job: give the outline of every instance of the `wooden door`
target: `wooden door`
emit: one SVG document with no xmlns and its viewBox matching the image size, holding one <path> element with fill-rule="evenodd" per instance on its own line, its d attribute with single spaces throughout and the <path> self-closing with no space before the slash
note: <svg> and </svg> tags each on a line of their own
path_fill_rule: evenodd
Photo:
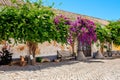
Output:
<svg viewBox="0 0 120 80">
<path fill-rule="evenodd" d="M 82 49 L 84 54 L 86 57 L 90 57 L 91 55 L 91 45 L 85 44 L 83 46 L 82 44 Z"/>
</svg>

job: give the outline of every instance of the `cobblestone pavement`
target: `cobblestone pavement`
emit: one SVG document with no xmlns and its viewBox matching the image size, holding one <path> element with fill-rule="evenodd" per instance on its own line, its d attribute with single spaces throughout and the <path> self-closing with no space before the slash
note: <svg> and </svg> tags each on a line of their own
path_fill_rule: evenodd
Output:
<svg viewBox="0 0 120 80">
<path fill-rule="evenodd" d="M 38 64 L 34 66 L 27 66 L 23 67 L 17 66 L 0 66 L 0 80 L 120 80 L 120 59 L 115 59 L 103 60 L 98 59 L 94 60 L 90 60 L 86 62 L 72 61 L 67 61 L 56 63 L 46 63 Z"/>
</svg>

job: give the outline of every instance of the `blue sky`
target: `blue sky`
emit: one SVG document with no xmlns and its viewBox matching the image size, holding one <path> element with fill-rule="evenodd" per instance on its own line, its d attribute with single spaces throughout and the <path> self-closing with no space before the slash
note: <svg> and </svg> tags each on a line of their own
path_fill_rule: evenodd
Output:
<svg viewBox="0 0 120 80">
<path fill-rule="evenodd" d="M 43 0 L 43 1 L 45 5 L 49 5 L 53 2 L 55 3 L 54 8 L 55 8 L 67 11 L 76 13 L 86 15 L 95 17 L 107 20 L 116 20 L 120 19 L 120 0 Z"/>
</svg>

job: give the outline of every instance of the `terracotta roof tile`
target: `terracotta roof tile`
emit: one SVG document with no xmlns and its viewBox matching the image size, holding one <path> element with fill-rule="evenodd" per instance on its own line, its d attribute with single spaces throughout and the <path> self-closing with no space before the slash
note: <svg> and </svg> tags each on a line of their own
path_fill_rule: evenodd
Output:
<svg viewBox="0 0 120 80">
<path fill-rule="evenodd" d="M 76 20 L 76 17 L 80 16 L 87 19 L 92 20 L 94 22 L 99 23 L 103 25 L 108 25 L 109 23 L 109 21 L 98 18 L 97 18 L 90 16 L 79 14 L 66 11 L 55 9 L 53 9 L 54 12 L 59 15 L 59 14 L 63 14 L 68 17 L 74 20 L 75 18 Z"/>
<path fill-rule="evenodd" d="M 0 5 L 4 5 L 2 6 L 6 5 L 11 6 L 14 4 L 10 1 L 12 0 L 0 0 Z M 22 3 L 24 1 L 20 0 L 17 0 L 18 3 Z"/>
</svg>

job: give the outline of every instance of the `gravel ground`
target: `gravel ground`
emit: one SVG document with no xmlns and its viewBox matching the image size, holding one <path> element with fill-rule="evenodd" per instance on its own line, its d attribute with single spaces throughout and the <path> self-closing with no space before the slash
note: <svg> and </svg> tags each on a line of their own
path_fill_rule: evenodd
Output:
<svg viewBox="0 0 120 80">
<path fill-rule="evenodd" d="M 28 65 L 23 67 L 17 66 L 10 66 L 6 65 L 4 66 L 0 66 L 0 80 L 120 80 L 120 59 L 102 59 L 104 60 L 96 59 L 90 59 L 90 60 L 86 62 L 72 61 L 65 61 L 57 63 L 51 62 L 52 63 L 47 63 L 37 64 L 34 66 Z"/>
</svg>

